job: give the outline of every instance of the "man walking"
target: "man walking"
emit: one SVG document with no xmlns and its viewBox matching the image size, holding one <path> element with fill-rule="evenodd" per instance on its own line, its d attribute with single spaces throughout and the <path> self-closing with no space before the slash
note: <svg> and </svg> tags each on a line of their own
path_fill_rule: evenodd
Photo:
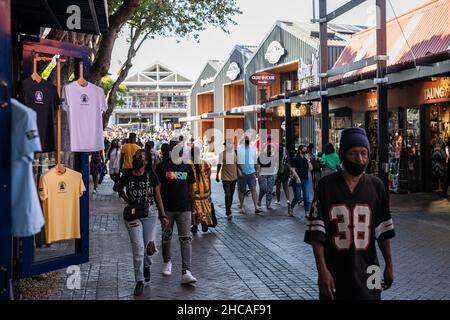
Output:
<svg viewBox="0 0 450 320">
<path fill-rule="evenodd" d="M 182 162 L 183 150 L 182 143 L 178 139 L 170 141 L 170 156 L 162 161 L 155 170 L 161 183 L 161 194 L 165 210 L 169 220 L 169 225 L 162 230 L 162 252 L 164 264 L 162 273 L 166 276 L 172 275 L 171 248 L 171 242 L 174 222 L 177 224 L 178 235 L 181 249 L 182 267 L 182 271 L 181 284 L 190 284 L 198 281 L 191 273 L 192 240 L 191 233 L 191 220 L 194 207 L 194 196 L 193 185 L 195 182 L 195 176 L 191 166 Z"/>
<path fill-rule="evenodd" d="M 388 197 L 382 182 L 379 178 L 364 173 L 369 162 L 370 146 L 365 131 L 360 128 L 348 128 L 343 131 L 340 143 L 339 154 L 344 166 L 344 171 L 339 171 L 322 178 L 319 182 L 314 202 L 309 216 L 309 220 L 304 241 L 312 245 L 318 272 L 318 282 L 321 299 L 381 299 L 381 289 L 386 290 L 393 284 L 393 266 L 389 239 L 395 236 L 394 228 L 390 213 Z M 376 271 L 379 267 L 375 244 L 376 240 L 385 260 L 384 281 L 381 280 L 381 273 Z"/>
<path fill-rule="evenodd" d="M 226 139 L 224 143 L 225 150 L 220 153 L 219 157 L 219 161 L 217 166 L 216 179 L 217 182 L 220 182 L 219 173 L 221 172 L 222 183 L 225 195 L 225 199 L 226 215 L 228 220 L 232 220 L 232 213 L 231 208 L 233 201 L 234 194 L 238 177 L 237 176 L 237 160 L 236 153 L 234 149 L 233 142 L 231 139 Z"/>
<path fill-rule="evenodd" d="M 137 138 L 136 133 L 129 133 L 129 138 L 126 143 L 122 146 L 121 157 L 123 161 L 123 170 L 126 174 L 132 170 L 132 165 L 133 157 L 137 150 L 141 149 L 141 148 L 138 144 L 137 146 L 136 140 Z"/>
<path fill-rule="evenodd" d="M 244 140 L 244 145 L 240 145 L 237 149 L 238 182 L 239 195 L 240 207 L 240 213 L 243 214 L 245 213 L 244 202 L 245 194 L 247 185 L 251 193 L 253 202 L 255 210 L 255 214 L 258 214 L 262 212 L 261 208 L 257 206 L 257 202 L 256 181 L 258 169 L 257 158 L 258 158 L 256 148 L 250 145 L 250 139 L 248 135 L 245 135 Z"/>
</svg>

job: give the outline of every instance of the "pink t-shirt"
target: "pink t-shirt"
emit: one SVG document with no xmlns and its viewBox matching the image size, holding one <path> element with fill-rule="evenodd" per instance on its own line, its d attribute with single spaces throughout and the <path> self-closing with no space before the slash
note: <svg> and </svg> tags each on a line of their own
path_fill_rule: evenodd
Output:
<svg viewBox="0 0 450 320">
<path fill-rule="evenodd" d="M 102 113 L 107 110 L 107 105 L 103 89 L 89 82 L 86 87 L 80 86 L 77 81 L 74 81 L 64 87 L 62 91 L 62 108 L 67 112 L 70 134 L 71 151 L 76 152 L 90 152 L 104 150 Z"/>
</svg>

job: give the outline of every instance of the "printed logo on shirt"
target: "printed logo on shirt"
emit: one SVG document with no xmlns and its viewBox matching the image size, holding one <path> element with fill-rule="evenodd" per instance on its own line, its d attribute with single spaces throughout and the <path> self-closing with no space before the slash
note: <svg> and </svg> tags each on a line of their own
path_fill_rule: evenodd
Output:
<svg viewBox="0 0 450 320">
<path fill-rule="evenodd" d="M 62 181 L 61 180 L 58 184 L 58 193 L 65 193 L 67 192 L 66 187 L 66 183 Z"/>
<path fill-rule="evenodd" d="M 167 180 L 187 180 L 188 176 L 188 173 L 186 172 L 176 172 L 168 171 L 167 173 L 166 171 L 166 176 L 165 176 Z"/>
<path fill-rule="evenodd" d="M 87 94 L 82 94 L 81 96 L 81 100 L 82 104 L 88 104 L 88 102 L 89 98 Z"/>
<path fill-rule="evenodd" d="M 36 130 L 32 130 L 25 132 L 25 134 L 28 140 L 32 140 L 38 137 L 38 131 Z"/>
<path fill-rule="evenodd" d="M 42 91 L 36 91 L 35 94 L 35 103 L 43 104 L 43 95 Z"/>
</svg>

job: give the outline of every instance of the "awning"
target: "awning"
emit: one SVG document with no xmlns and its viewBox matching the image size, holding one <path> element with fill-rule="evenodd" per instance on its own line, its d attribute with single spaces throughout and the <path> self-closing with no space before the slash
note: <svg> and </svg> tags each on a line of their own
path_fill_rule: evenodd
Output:
<svg viewBox="0 0 450 320">
<path fill-rule="evenodd" d="M 266 108 L 272 108 L 280 106 L 284 106 L 285 103 L 289 103 L 291 102 L 290 99 L 277 99 L 279 100 L 274 100 L 263 104 L 263 107 Z"/>
<path fill-rule="evenodd" d="M 398 21 L 394 18 L 386 22 L 387 36 L 387 55 L 388 57 L 387 66 L 399 65 L 431 55 L 449 50 L 450 40 L 450 1 L 444 0 L 439 0 L 427 4 L 402 15 L 398 17 Z M 374 27 L 355 34 L 350 38 L 349 43 L 339 57 L 334 66 L 334 68 L 340 67 L 372 57 L 376 54 L 376 29 Z M 360 75 L 376 69 L 376 65 L 370 65 L 354 71 L 350 71 L 345 74 L 331 77 L 328 81 L 332 81 Z"/>
<path fill-rule="evenodd" d="M 180 122 L 188 122 L 199 121 L 201 120 L 201 116 L 192 116 L 188 117 L 184 117 L 179 119 Z"/>
<path fill-rule="evenodd" d="M 108 32 L 109 22 L 108 8 L 106 0 L 80 0 L 76 1 L 70 0 L 43 0 L 39 1 L 21 0 L 12 0 L 12 13 L 15 19 L 20 22 L 21 31 L 32 34 L 40 34 L 40 27 L 46 27 L 56 29 L 94 34 L 103 34 Z M 68 20 L 75 12 L 67 9 L 75 4 L 79 8 L 81 17 L 80 21 L 81 25 L 80 29 L 69 29 Z"/>
<path fill-rule="evenodd" d="M 255 112 L 259 111 L 259 110 L 263 109 L 263 106 L 261 105 L 250 105 L 246 106 L 242 106 L 233 108 L 230 110 L 230 114 L 248 113 Z"/>
</svg>

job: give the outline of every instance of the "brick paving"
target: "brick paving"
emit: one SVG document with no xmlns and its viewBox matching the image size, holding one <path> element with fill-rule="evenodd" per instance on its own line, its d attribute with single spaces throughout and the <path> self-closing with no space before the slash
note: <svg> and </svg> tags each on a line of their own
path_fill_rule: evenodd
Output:
<svg viewBox="0 0 450 320">
<path fill-rule="evenodd" d="M 248 300 L 253 299 L 316 299 L 318 295 L 317 277 L 312 249 L 303 242 L 306 221 L 303 217 L 303 207 L 297 208 L 294 217 L 289 217 L 285 206 L 274 205 L 275 210 L 258 215 L 252 214 L 251 198 L 246 198 L 247 215 L 237 213 L 237 193 L 233 207 L 234 216 L 232 222 L 227 221 L 224 214 L 223 190 L 220 184 L 213 182 L 213 198 L 218 218 L 218 226 L 206 233 L 200 232 L 193 236 L 193 273 L 199 281 L 193 286 L 180 286 L 181 262 L 178 239 L 174 234 L 172 249 L 173 271 L 171 278 L 161 275 L 162 259 L 160 252 L 154 259 L 151 282 L 146 285 L 143 296 L 136 299 L 185 299 L 189 300 L 236 299 Z M 382 299 L 450 299 L 450 202 L 432 194 L 415 194 L 411 195 L 392 195 L 391 204 L 397 235 L 392 242 L 395 278 L 393 287 L 382 295 Z M 81 266 L 81 289 L 69 290 L 66 285 L 67 276 L 65 270 L 59 271 L 58 289 L 50 299 L 127 299 L 133 299 L 134 280 L 130 242 L 121 214 L 124 204 L 112 190 L 111 181 L 106 178 L 97 195 L 91 195 L 90 236 L 90 262 Z M 160 233 L 158 229 L 157 242 L 160 250 Z"/>
</svg>

